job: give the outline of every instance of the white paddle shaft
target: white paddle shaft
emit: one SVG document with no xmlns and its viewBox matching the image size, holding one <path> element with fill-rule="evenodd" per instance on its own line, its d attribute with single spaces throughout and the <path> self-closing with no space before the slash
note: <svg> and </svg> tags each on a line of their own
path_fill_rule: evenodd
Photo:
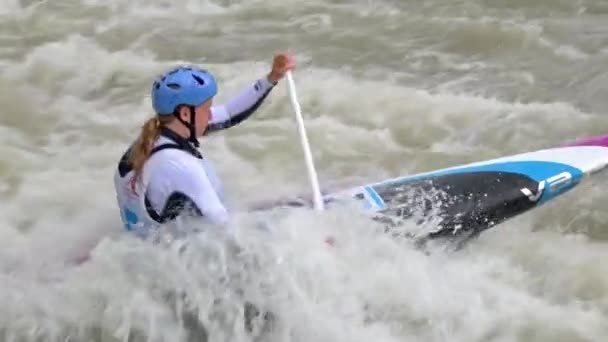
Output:
<svg viewBox="0 0 608 342">
<path fill-rule="evenodd" d="M 324 206 L 316 172 L 305 128 L 300 106 L 297 97 L 295 86 L 291 72 L 292 71 L 287 71 L 286 75 L 288 83 L 288 89 L 292 106 L 295 112 L 299 133 L 300 135 L 302 148 L 304 152 L 305 160 L 311 185 L 313 191 L 314 207 L 318 210 L 324 210 Z"/>
</svg>

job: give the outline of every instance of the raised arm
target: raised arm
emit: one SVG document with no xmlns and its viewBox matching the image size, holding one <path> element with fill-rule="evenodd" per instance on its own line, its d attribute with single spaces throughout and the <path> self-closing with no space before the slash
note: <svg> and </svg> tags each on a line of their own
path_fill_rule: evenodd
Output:
<svg viewBox="0 0 608 342">
<path fill-rule="evenodd" d="M 242 122 L 253 114 L 259 107 L 273 88 L 275 84 L 271 83 L 267 78 L 263 78 L 256 81 L 243 90 L 240 94 L 229 100 L 226 104 L 212 107 L 211 110 L 211 118 L 205 134 L 229 128 Z"/>
<path fill-rule="evenodd" d="M 208 134 L 214 132 L 232 127 L 242 122 L 248 118 L 258 109 L 275 85 L 283 78 L 287 71 L 295 68 L 295 61 L 293 57 L 287 54 L 278 54 L 274 56 L 271 72 L 265 77 L 258 79 L 225 104 L 212 107 L 209 124 L 204 134 Z"/>
</svg>

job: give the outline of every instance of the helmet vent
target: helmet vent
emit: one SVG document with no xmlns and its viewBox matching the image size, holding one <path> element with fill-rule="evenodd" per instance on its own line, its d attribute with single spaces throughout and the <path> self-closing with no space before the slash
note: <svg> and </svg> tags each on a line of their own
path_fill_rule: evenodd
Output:
<svg viewBox="0 0 608 342">
<path fill-rule="evenodd" d="M 205 81 L 203 79 L 196 75 L 192 75 L 192 76 L 200 85 L 204 85 L 205 83 Z"/>
<path fill-rule="evenodd" d="M 179 84 L 175 83 L 171 83 L 167 84 L 168 85 L 166 86 L 170 88 L 176 90 L 182 87 Z"/>
</svg>

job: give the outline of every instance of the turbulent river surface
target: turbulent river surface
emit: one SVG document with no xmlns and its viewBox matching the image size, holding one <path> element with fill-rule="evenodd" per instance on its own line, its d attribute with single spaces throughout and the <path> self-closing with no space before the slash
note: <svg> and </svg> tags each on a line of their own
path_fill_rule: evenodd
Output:
<svg viewBox="0 0 608 342">
<path fill-rule="evenodd" d="M 273 53 L 290 50 L 299 61 L 294 77 L 321 185 L 328 188 L 359 184 L 542 148 L 608 132 L 608 2 L 604 0 L 426 0 L 189 0 L 177 1 L 155 0 L 0 0 L 0 341 L 200 341 L 206 336 L 213 341 L 608 341 L 608 177 L 601 175 L 558 200 L 489 230 L 457 252 L 424 253 L 407 242 L 379 233 L 379 226 L 348 209 L 323 213 L 292 211 L 266 222 L 272 233 L 258 229 L 257 215 L 233 211 L 238 230 L 238 247 L 208 232 L 171 245 L 155 246 L 123 232 L 111 180 L 118 160 L 151 113 L 149 91 L 153 77 L 177 63 L 195 63 L 212 71 L 221 82 L 217 102 L 222 102 L 269 71 Z M 203 139 L 201 149 L 222 179 L 230 208 L 311 191 L 292 109 L 284 80 L 251 119 L 232 129 Z M 249 303 L 272 313 L 272 327 L 254 318 L 254 330 L 244 328 L 243 310 Z M 73 261 L 90 252 L 90 260 L 77 266 Z M 322 242 L 328 234 L 337 240 L 332 248 Z"/>
</svg>

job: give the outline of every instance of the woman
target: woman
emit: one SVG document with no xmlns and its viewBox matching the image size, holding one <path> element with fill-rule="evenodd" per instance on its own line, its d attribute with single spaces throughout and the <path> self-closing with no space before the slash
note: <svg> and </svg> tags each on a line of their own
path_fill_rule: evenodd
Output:
<svg viewBox="0 0 608 342">
<path fill-rule="evenodd" d="M 256 81 L 224 105 L 214 106 L 213 99 L 217 92 L 216 80 L 210 72 L 192 67 L 178 67 L 168 71 L 153 83 L 151 92 L 153 105 L 156 115 L 144 124 L 139 137 L 122 156 L 114 177 L 115 187 L 122 220 L 126 229 L 144 237 L 150 233 L 150 229 L 175 218 L 184 213 L 203 216 L 214 224 L 225 225 L 228 220 L 228 213 L 222 201 L 221 185 L 210 165 L 197 150 L 199 146 L 198 137 L 237 125 L 249 117 L 256 111 L 273 88 L 288 70 L 295 68 L 295 61 L 290 55 L 279 54 L 274 57 L 271 71 L 267 76 Z"/>
</svg>

